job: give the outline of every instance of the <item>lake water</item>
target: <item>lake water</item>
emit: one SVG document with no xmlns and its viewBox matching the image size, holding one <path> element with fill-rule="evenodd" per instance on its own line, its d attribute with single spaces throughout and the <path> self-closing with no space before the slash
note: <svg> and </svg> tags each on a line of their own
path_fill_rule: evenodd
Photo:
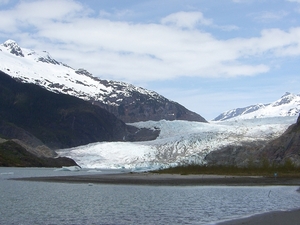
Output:
<svg viewBox="0 0 300 225">
<path fill-rule="evenodd" d="M 296 191 L 299 187 L 272 186 L 260 187 L 239 187 L 205 186 L 178 187 L 164 186 L 110 185 L 36 182 L 7 180 L 11 178 L 28 176 L 77 175 L 100 171 L 84 171 L 76 172 L 54 171 L 54 169 L 34 168 L 0 168 L 0 224 L 41 224 L 45 225 L 50 224 L 127 224 L 215 224 L 220 221 L 276 210 L 288 210 L 300 207 L 300 194 Z M 116 171 L 102 171 L 102 173 L 112 173 Z"/>
</svg>

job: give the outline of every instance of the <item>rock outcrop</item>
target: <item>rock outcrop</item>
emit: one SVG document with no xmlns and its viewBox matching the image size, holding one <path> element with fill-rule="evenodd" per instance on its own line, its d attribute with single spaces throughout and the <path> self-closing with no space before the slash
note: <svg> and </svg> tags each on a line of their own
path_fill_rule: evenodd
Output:
<svg viewBox="0 0 300 225">
<path fill-rule="evenodd" d="M 270 142 L 259 152 L 258 157 L 268 159 L 270 163 L 280 164 L 284 164 L 287 160 L 290 160 L 295 166 L 299 166 L 300 168 L 300 116 L 299 116 L 296 124 L 291 125 L 284 134 L 283 134 L 278 138 Z"/>
<path fill-rule="evenodd" d="M 29 152 L 24 148 L 20 145 L 13 141 L 9 140 L 2 143 L 0 143 L 0 167 L 54 167 L 71 166 L 75 166 L 77 165 L 75 161 L 69 158 L 63 157 L 55 158 L 39 157 Z"/>
<path fill-rule="evenodd" d="M 215 151 L 210 152 L 205 159 L 208 165 L 215 165 L 236 166 L 241 167 L 256 166 L 260 166 L 266 162 L 270 165 L 282 165 L 289 161 L 293 163 L 293 165 L 300 167 L 300 114 L 296 123 L 292 125 L 279 137 L 275 139 L 268 142 L 266 141 L 260 141 L 250 142 L 244 143 L 240 145 L 231 145 L 227 146 Z"/>
<path fill-rule="evenodd" d="M 260 166 L 261 162 L 261 160 L 258 156 L 258 150 L 263 147 L 266 143 L 267 142 L 262 141 L 259 141 L 255 142 L 247 142 L 243 143 L 240 145 L 229 145 L 218 150 L 210 152 L 205 158 L 205 162 L 206 161 L 208 165 L 221 166 L 232 166 L 243 167 L 256 166 Z"/>
</svg>

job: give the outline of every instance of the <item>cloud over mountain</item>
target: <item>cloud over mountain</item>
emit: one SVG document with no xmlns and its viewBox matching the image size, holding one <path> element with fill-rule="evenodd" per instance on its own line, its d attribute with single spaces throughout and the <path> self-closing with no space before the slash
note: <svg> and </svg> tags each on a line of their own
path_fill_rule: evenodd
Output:
<svg viewBox="0 0 300 225">
<path fill-rule="evenodd" d="M 255 57 L 259 59 L 262 55 L 271 55 L 277 57 L 299 55 L 299 28 L 292 28 L 286 31 L 279 29 L 264 29 L 259 36 L 248 38 L 238 38 L 220 39 L 213 35 L 200 29 L 193 29 L 197 24 L 204 25 L 212 25 L 212 19 L 205 17 L 201 11 L 183 11 L 164 16 L 160 21 L 148 23 L 140 23 L 110 20 L 100 16 L 86 5 L 76 1 L 68 0 L 58 1 L 39 1 L 21 2 L 11 8 L 0 11 L 1 20 L 0 27 L 3 34 L 21 38 L 21 43 L 35 48 L 54 49 L 53 55 L 72 65 L 79 64 L 78 59 L 85 68 L 90 68 L 95 75 L 108 75 L 117 79 L 125 80 L 161 80 L 184 76 L 208 77 L 221 76 L 229 77 L 236 76 L 249 76 L 267 72 L 272 68 L 271 62 L 266 61 L 249 63 L 244 61 L 244 57 Z M 30 36 L 26 30 L 31 30 Z"/>
</svg>

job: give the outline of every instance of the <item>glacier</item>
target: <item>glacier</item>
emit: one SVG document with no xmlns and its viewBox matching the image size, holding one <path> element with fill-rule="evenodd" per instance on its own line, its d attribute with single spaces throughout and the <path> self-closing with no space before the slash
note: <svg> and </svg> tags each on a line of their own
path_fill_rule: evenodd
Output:
<svg viewBox="0 0 300 225">
<path fill-rule="evenodd" d="M 101 142 L 73 148 L 57 150 L 58 155 L 72 158 L 83 168 L 110 169 L 128 169 L 134 171 L 145 171 L 165 168 L 178 165 L 195 163 L 200 164 L 205 164 L 205 156 L 209 153 L 227 145 L 240 145 L 244 142 L 263 140 L 271 140 L 281 135 L 289 126 L 297 121 L 297 116 L 289 116 L 285 117 L 273 117 L 249 119 L 240 120 L 214 121 L 207 123 L 183 121 L 165 121 L 167 120 L 140 122 L 129 124 L 140 128 L 157 129 L 161 130 L 160 134 L 157 139 L 151 141 L 139 142 Z"/>
</svg>

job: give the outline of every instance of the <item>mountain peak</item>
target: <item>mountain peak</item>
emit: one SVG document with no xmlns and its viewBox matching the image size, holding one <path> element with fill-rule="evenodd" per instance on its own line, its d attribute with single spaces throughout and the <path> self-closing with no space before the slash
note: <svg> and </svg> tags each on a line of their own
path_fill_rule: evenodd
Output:
<svg viewBox="0 0 300 225">
<path fill-rule="evenodd" d="M 24 55 L 21 48 L 20 47 L 14 40 L 8 39 L 10 40 L 5 41 L 2 45 L 7 48 L 8 51 L 13 54 L 17 56 L 24 57 Z"/>
<path fill-rule="evenodd" d="M 6 73 L 24 83 L 33 83 L 53 92 L 67 94 L 89 101 L 98 106 L 107 110 L 125 122 L 133 122 L 151 120 L 188 120 L 192 121 L 207 122 L 204 118 L 197 114 L 188 110 L 181 105 L 177 103 L 167 99 L 153 91 L 131 85 L 126 83 L 114 81 L 103 80 L 95 77 L 85 69 L 80 69 L 76 70 L 62 63 L 57 61 L 46 51 L 36 51 L 29 49 L 19 47 L 17 43 L 13 40 L 9 40 L 0 46 L 0 70 Z"/>
<path fill-rule="evenodd" d="M 285 92 L 285 93 L 281 98 L 285 97 L 289 95 L 291 95 L 291 93 L 289 92 Z"/>
<path fill-rule="evenodd" d="M 91 77 L 93 77 L 93 75 L 89 72 L 86 70 L 82 68 L 79 68 L 79 69 L 75 71 L 75 73 L 85 75 Z"/>
<path fill-rule="evenodd" d="M 248 119 L 257 118 L 274 117 L 295 116 L 299 114 L 300 110 L 300 95 L 294 94 L 287 91 L 281 98 L 269 104 L 259 104 L 250 106 L 243 108 L 239 108 L 228 111 L 221 114 L 213 120 L 216 121 L 220 121 L 234 118 L 237 119 Z"/>
<path fill-rule="evenodd" d="M 11 39 L 9 39 L 2 44 L 7 47 L 7 46 L 14 45 L 18 45 L 17 42 Z"/>
<path fill-rule="evenodd" d="M 280 99 L 273 103 L 273 107 L 276 107 L 277 106 L 289 104 L 297 98 L 297 95 L 287 92 L 280 98 Z"/>
<path fill-rule="evenodd" d="M 49 52 L 45 51 L 43 51 L 43 52 L 39 54 L 39 56 L 37 60 L 39 62 L 50 63 L 56 65 L 60 65 L 61 63 L 57 61 L 51 56 Z"/>
</svg>

